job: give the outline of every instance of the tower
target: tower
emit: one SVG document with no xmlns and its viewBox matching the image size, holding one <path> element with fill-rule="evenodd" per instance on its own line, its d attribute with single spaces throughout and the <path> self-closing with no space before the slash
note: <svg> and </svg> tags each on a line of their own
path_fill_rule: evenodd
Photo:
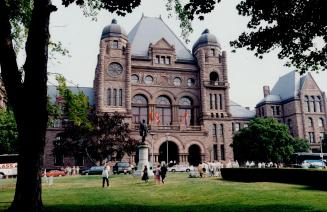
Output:
<svg viewBox="0 0 327 212">
<path fill-rule="evenodd" d="M 102 32 L 100 43 L 100 51 L 98 55 L 98 61 L 96 69 L 94 84 L 95 98 L 96 109 L 98 113 L 105 112 L 117 112 L 123 114 L 131 114 L 131 86 L 130 82 L 131 70 L 131 61 L 130 48 L 126 31 L 119 25 L 115 19 L 113 19 L 111 24 L 105 27 Z"/>
<path fill-rule="evenodd" d="M 193 54 L 197 59 L 200 70 L 201 91 L 202 111 L 203 116 L 203 120 L 214 118 L 221 118 L 230 117 L 229 104 L 229 87 L 227 70 L 226 55 L 226 51 L 221 51 L 221 47 L 215 36 L 206 29 L 195 43 L 193 46 Z"/>
</svg>

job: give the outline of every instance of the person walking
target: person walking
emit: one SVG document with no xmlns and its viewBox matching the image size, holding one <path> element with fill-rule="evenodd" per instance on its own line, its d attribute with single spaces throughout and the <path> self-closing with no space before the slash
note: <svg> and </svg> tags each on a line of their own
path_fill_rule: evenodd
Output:
<svg viewBox="0 0 327 212">
<path fill-rule="evenodd" d="M 162 183 L 166 182 L 164 181 L 166 177 L 167 169 L 166 165 L 165 164 L 161 166 L 160 175 L 161 175 L 161 179 Z"/>
<path fill-rule="evenodd" d="M 160 165 L 158 165 L 154 172 L 156 184 L 160 184 L 160 174 L 161 170 Z"/>
<path fill-rule="evenodd" d="M 143 181 L 148 182 L 149 177 L 148 176 L 148 169 L 146 165 L 145 164 L 143 171 L 142 180 L 145 180 Z"/>
<path fill-rule="evenodd" d="M 109 171 L 107 167 L 108 166 L 104 166 L 104 168 L 102 172 L 102 180 L 103 178 L 102 183 L 102 187 L 104 187 L 106 181 L 107 187 L 109 187 Z"/>
</svg>

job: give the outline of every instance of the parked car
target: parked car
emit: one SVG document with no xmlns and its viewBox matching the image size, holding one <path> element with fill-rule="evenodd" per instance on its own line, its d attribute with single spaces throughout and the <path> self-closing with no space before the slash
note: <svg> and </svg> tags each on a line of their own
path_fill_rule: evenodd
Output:
<svg viewBox="0 0 327 212">
<path fill-rule="evenodd" d="M 189 166 L 187 165 L 175 165 L 171 167 L 168 167 L 168 171 L 171 172 L 189 172 L 193 169 Z"/>
<path fill-rule="evenodd" d="M 66 172 L 65 171 L 57 170 L 52 170 L 47 172 L 46 171 L 46 176 L 48 177 L 52 176 L 53 177 L 57 177 L 66 176 Z M 43 178 L 44 175 L 44 172 L 41 174 Z"/>
<path fill-rule="evenodd" d="M 304 160 L 301 165 L 302 168 L 326 168 L 326 165 L 324 161 L 320 160 Z"/>
<path fill-rule="evenodd" d="M 130 164 L 127 162 L 117 162 L 113 167 L 113 174 L 118 174 L 122 173 L 127 174 L 127 173 L 131 174 L 132 173 L 132 169 Z"/>
<path fill-rule="evenodd" d="M 102 166 L 92 166 L 92 167 L 88 169 L 83 171 L 82 174 L 85 175 L 101 175 L 104 167 Z"/>
</svg>

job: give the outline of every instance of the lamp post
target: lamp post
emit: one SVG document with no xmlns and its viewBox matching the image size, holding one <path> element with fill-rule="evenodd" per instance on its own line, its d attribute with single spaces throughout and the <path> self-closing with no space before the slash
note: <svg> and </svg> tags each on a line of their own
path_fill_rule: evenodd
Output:
<svg viewBox="0 0 327 212">
<path fill-rule="evenodd" d="M 321 151 L 320 155 L 322 162 L 323 160 L 323 141 L 322 143 L 323 139 L 321 139 L 320 142 Z"/>
<path fill-rule="evenodd" d="M 166 150 L 167 148 L 166 153 L 166 159 L 167 157 L 166 161 L 167 159 L 166 163 L 168 166 L 169 163 L 168 158 L 169 160 L 168 155 L 169 151 L 168 150 L 168 139 L 169 133 L 167 133 L 165 135 L 166 137 L 166 141 L 167 145 Z"/>
<path fill-rule="evenodd" d="M 152 139 L 151 140 L 151 153 L 152 159 L 151 157 L 152 166 L 154 163 L 154 151 L 153 138 L 155 134 L 156 133 L 151 132 L 150 134 Z"/>
</svg>

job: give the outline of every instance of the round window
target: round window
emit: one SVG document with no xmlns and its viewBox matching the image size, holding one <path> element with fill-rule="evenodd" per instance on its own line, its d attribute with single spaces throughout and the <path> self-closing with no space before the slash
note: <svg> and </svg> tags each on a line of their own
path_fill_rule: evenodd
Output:
<svg viewBox="0 0 327 212">
<path fill-rule="evenodd" d="M 108 74 L 113 77 L 116 77 L 120 75 L 120 73 L 121 75 L 123 71 L 123 67 L 118 63 L 111 63 L 108 68 Z"/>
<path fill-rule="evenodd" d="M 138 75 L 133 74 L 131 77 L 131 82 L 135 84 L 137 84 L 139 82 L 139 78 Z"/>
<path fill-rule="evenodd" d="M 195 80 L 191 78 L 190 77 L 187 81 L 188 88 L 189 87 L 193 87 L 195 83 Z"/>
<path fill-rule="evenodd" d="M 182 81 L 181 78 L 177 77 L 174 79 L 174 85 L 176 86 L 180 86 Z"/>
<path fill-rule="evenodd" d="M 144 80 L 145 82 L 145 84 L 152 84 L 153 82 L 153 77 L 149 75 L 147 76 L 146 76 Z"/>
</svg>

